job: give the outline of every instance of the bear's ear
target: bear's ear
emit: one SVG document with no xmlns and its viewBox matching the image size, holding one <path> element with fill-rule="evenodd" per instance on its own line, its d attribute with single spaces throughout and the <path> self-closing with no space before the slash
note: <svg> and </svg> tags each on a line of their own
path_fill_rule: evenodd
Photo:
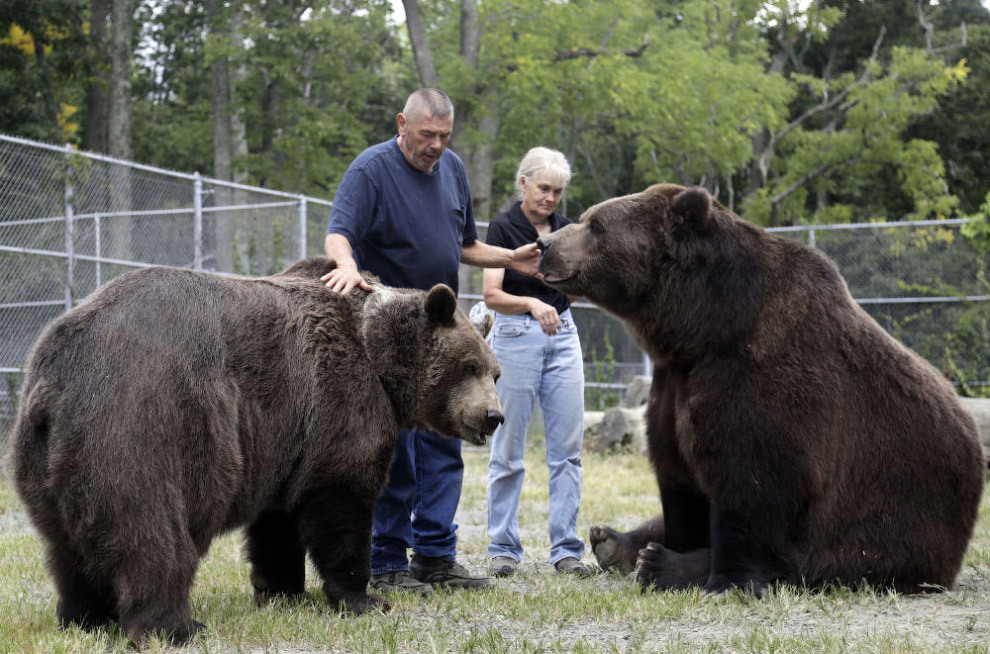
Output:
<svg viewBox="0 0 990 654">
<path fill-rule="evenodd" d="M 494 319 L 493 315 L 489 312 L 485 312 L 484 316 L 478 321 L 472 323 L 479 332 L 483 338 L 486 338 L 493 325 Z"/>
<path fill-rule="evenodd" d="M 712 205 L 711 197 L 705 189 L 698 187 L 691 187 L 677 194 L 671 201 L 671 211 L 673 215 L 682 218 L 685 224 L 691 225 L 697 228 L 706 229 L 710 222 L 709 216 Z"/>
<path fill-rule="evenodd" d="M 431 324 L 438 324 L 449 327 L 454 325 L 454 313 L 457 307 L 456 298 L 451 288 L 443 284 L 437 284 L 428 291 L 425 301 L 425 308 L 428 319 Z"/>
</svg>

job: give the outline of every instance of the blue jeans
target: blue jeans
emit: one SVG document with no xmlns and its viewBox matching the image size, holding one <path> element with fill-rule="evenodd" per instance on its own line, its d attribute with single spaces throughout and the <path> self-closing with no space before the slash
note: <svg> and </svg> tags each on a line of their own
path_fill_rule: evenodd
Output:
<svg viewBox="0 0 990 654">
<path fill-rule="evenodd" d="M 581 558 L 585 545 L 575 533 L 582 485 L 581 451 L 583 442 L 584 394 L 583 357 L 576 327 L 568 309 L 561 316 L 563 327 L 554 337 L 544 334 L 538 321 L 527 314 L 513 316 L 496 314 L 493 330 L 493 347 L 503 372 L 496 385 L 506 421 L 492 435 L 488 479 L 488 553 L 490 557 L 506 556 L 520 562 L 523 552 L 519 532 L 518 507 L 524 476 L 523 460 L 527 429 L 537 398 L 544 416 L 547 464 L 549 469 L 549 529 L 550 541 L 549 564 L 567 557 Z"/>
<path fill-rule="evenodd" d="M 460 440 L 441 436 L 433 432 L 413 429 L 400 431 L 387 485 L 375 505 L 372 540 L 372 575 L 408 569 L 407 549 L 411 547 L 419 555 L 455 560 L 457 526 L 454 520 L 461 492 L 463 472 Z"/>
</svg>

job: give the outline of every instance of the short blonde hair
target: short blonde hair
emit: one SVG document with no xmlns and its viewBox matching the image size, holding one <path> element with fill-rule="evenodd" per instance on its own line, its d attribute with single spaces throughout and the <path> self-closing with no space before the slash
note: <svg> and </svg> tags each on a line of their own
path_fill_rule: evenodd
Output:
<svg viewBox="0 0 990 654">
<path fill-rule="evenodd" d="M 570 166 L 564 154 L 559 151 L 545 147 L 538 146 L 529 150 L 520 163 L 515 178 L 517 185 L 520 185 L 519 180 L 522 176 L 528 181 L 541 172 L 549 172 L 555 181 L 566 187 L 572 175 Z"/>
</svg>

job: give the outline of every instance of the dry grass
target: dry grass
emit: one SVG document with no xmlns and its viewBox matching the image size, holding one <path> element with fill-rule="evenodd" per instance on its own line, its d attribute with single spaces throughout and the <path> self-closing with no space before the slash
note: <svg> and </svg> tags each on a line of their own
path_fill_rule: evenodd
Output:
<svg viewBox="0 0 990 654">
<path fill-rule="evenodd" d="M 845 589 L 823 594 L 781 586 L 759 601 L 741 594 L 707 596 L 699 592 L 643 593 L 629 580 L 616 575 L 599 575 L 587 580 L 558 577 L 547 564 L 547 472 L 539 443 L 529 452 L 520 519 L 527 554 L 518 574 L 487 592 L 436 593 L 431 599 L 394 595 L 391 613 L 343 619 L 319 603 L 299 606 L 255 608 L 251 602 L 248 572 L 236 533 L 217 540 L 201 566 L 191 595 L 195 614 L 210 627 L 183 651 L 197 652 L 755 652 L 990 652 L 990 502 L 984 502 L 981 520 L 956 590 L 945 594 L 911 597 L 880 593 L 867 589 Z M 44 570 L 40 543 L 23 519 L 20 506 L 5 480 L 0 479 L 0 571 L 4 578 L 0 598 L 0 651 L 88 652 L 128 650 L 117 629 L 91 634 L 75 629 L 60 631 L 54 621 L 55 594 Z M 657 510 L 655 481 L 644 457 L 632 453 L 584 458 L 584 500 L 578 526 L 583 536 L 592 524 L 603 522 L 628 529 Z M 459 560 L 476 570 L 486 565 L 485 502 L 486 449 L 465 449 L 465 484 L 459 516 Z M 309 587 L 318 596 L 318 583 L 311 573 Z M 152 643 L 151 651 L 173 651 L 159 643 Z"/>
</svg>

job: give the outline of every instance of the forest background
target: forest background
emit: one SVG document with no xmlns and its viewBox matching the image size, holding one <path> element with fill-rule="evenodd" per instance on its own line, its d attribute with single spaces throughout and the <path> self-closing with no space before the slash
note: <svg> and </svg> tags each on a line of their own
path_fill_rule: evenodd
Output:
<svg viewBox="0 0 990 654">
<path fill-rule="evenodd" d="M 525 150 L 540 143 L 566 152 L 576 171 L 561 209 L 573 218 L 596 202 L 662 181 L 705 186 L 725 205 L 757 224 L 772 227 L 894 220 L 978 219 L 961 230 L 981 248 L 980 273 L 985 287 L 990 234 L 990 11 L 982 0 L 511 0 L 402 0 L 403 20 L 396 20 L 397 0 L 0 0 L 0 133 L 59 143 L 169 169 L 201 172 L 212 177 L 330 199 L 346 166 L 365 147 L 395 135 L 395 116 L 410 91 L 422 85 L 443 87 L 457 109 L 452 145 L 467 165 L 478 221 L 487 221 L 511 200 L 515 167 Z M 965 358 L 969 380 L 986 381 L 989 368 L 990 302 L 954 306 L 950 327 L 925 328 L 938 343 L 920 351 L 950 375 Z M 900 259 L 935 260 L 927 241 L 954 238 L 953 230 L 931 230 Z M 970 295 L 946 287 L 943 274 L 911 294 Z M 973 265 L 946 250 L 940 258 L 958 266 Z M 918 324 L 924 308 L 897 320 Z"/>
<path fill-rule="evenodd" d="M 467 163 L 479 220 L 487 220 L 511 195 L 514 167 L 524 151 L 537 143 L 559 148 L 569 156 L 577 173 L 567 194 L 567 214 L 575 216 L 597 201 L 663 181 L 702 185 L 747 219 L 763 226 L 948 217 L 978 213 L 990 188 L 990 11 L 978 0 L 612 0 L 600 1 L 403 0 L 406 22 L 397 24 L 389 0 L 0 0 L 0 132 L 79 147 L 155 165 L 331 199 L 343 170 L 360 150 L 395 134 L 395 115 L 412 89 L 422 85 L 441 86 L 458 108 L 452 146 Z"/>
</svg>

